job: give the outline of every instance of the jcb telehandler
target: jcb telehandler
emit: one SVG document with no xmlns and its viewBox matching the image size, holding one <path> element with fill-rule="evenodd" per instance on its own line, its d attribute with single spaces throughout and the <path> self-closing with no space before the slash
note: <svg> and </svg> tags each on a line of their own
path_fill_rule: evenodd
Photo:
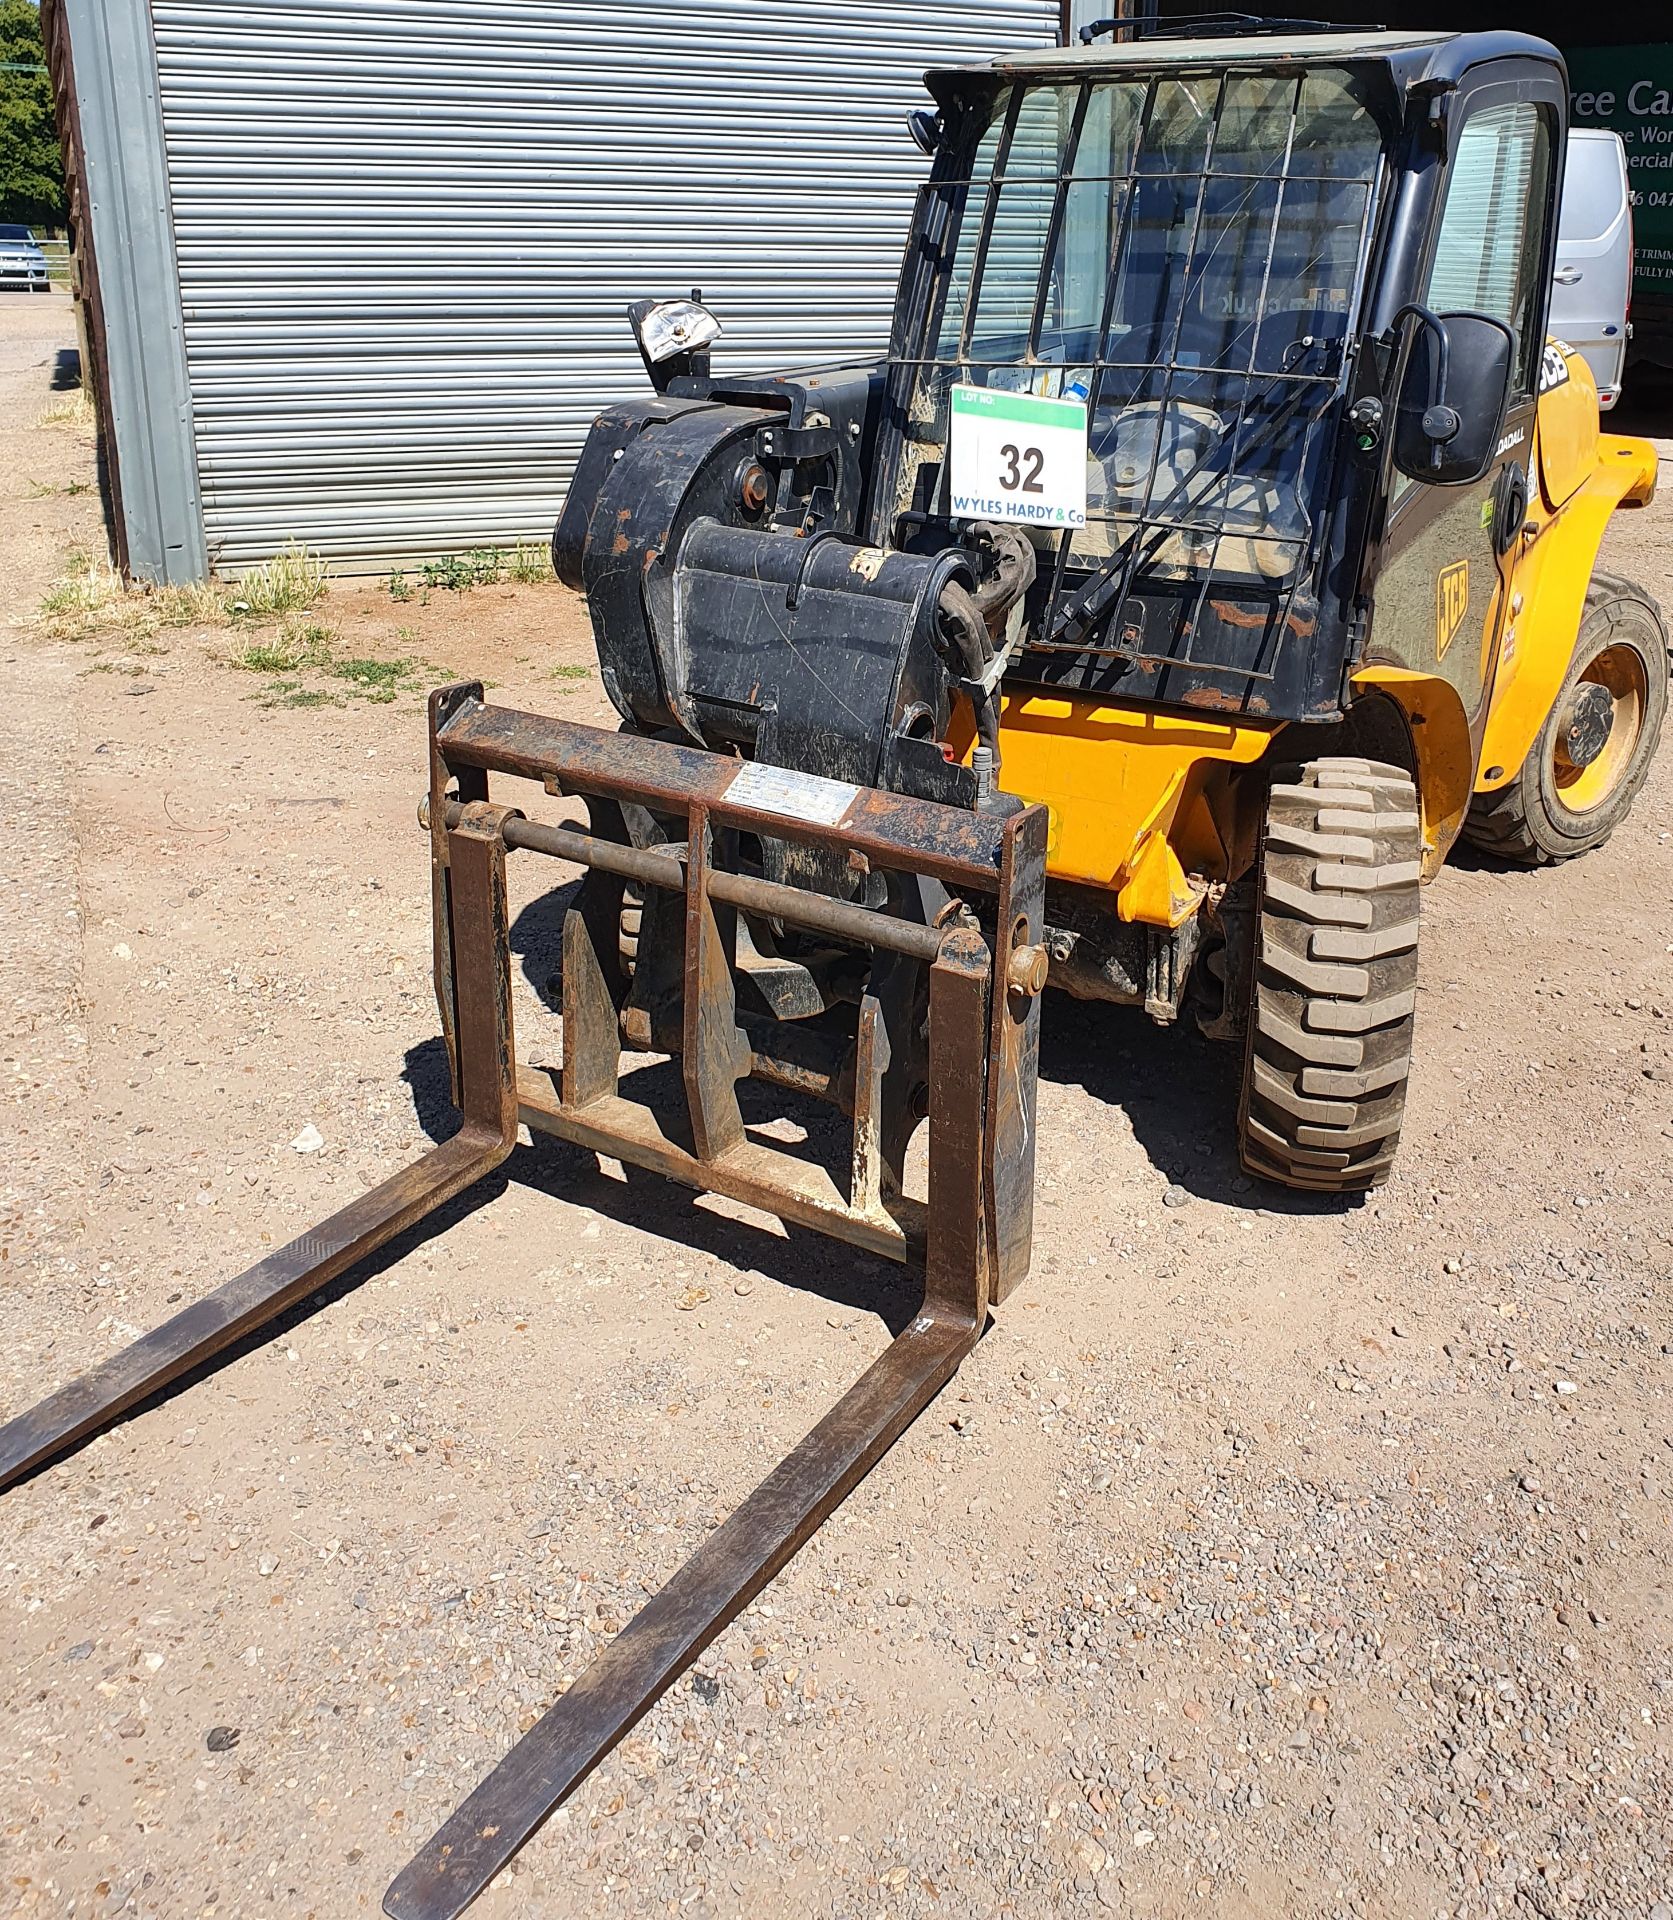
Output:
<svg viewBox="0 0 1673 1920">
<path fill-rule="evenodd" d="M 912 119 L 933 164 L 912 219 L 889 353 L 877 365 L 746 379 L 711 368 L 716 321 L 695 301 L 645 300 L 631 314 L 656 396 L 609 408 L 591 431 L 553 541 L 558 574 L 587 593 L 616 734 L 493 707 L 474 684 L 431 696 L 429 794 L 437 992 L 463 1125 L 432 1154 L 0 1431 L 0 1485 L 25 1476 L 498 1166 L 525 1124 L 923 1266 L 923 1304 L 892 1346 L 486 1778 L 388 1889 L 387 1913 L 456 1914 L 854 1486 L 953 1372 L 1029 1262 L 1038 1014 L 1044 985 L 1197 1019 L 1247 1050 L 1239 1126 L 1245 1166 L 1281 1182 L 1348 1194 L 1385 1177 L 1399 1131 L 1413 1024 L 1419 890 L 1461 833 L 1513 860 L 1558 861 L 1604 840 L 1642 782 L 1667 707 L 1668 639 L 1653 601 L 1593 565 L 1609 514 L 1652 498 L 1657 462 L 1645 442 L 1603 436 L 1586 366 L 1544 333 L 1564 139 L 1565 71 L 1553 48 L 1523 36 L 1284 30 L 1048 50 L 928 76 L 935 106 Z M 562 923 L 562 1071 L 520 1067 L 513 1051 L 504 861 L 520 849 L 586 870 Z M 840 1166 L 747 1129 L 736 1086 L 747 1075 L 852 1116 Z M 623 1052 L 678 1057 L 679 1111 L 633 1096 Z M 493 775 L 585 803 L 588 821 L 537 819 L 489 794 Z M 927 1192 L 908 1150 L 928 1119 Z"/>
</svg>

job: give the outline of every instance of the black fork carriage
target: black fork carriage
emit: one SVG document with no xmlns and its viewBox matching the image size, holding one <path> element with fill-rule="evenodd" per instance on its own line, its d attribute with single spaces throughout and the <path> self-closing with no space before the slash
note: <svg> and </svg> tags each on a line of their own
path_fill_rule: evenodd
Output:
<svg viewBox="0 0 1673 1920">
<path fill-rule="evenodd" d="M 0 1429 L 0 1488 L 29 1476 L 237 1339 L 281 1314 L 502 1164 L 522 1124 L 922 1268 L 923 1300 L 904 1331 L 472 1792 L 386 1890 L 389 1915 L 434 1920 L 460 1912 L 739 1611 L 774 1577 L 950 1378 L 1030 1259 L 1046 814 L 1036 806 L 997 817 L 486 705 L 478 683 L 431 696 L 429 791 L 420 813 L 431 837 L 437 995 L 462 1125 L 444 1144 Z M 519 849 L 586 869 L 562 932 L 562 1067 L 556 1074 L 518 1064 L 514 1044 L 505 855 Z M 837 1172 L 748 1135 L 736 1086 L 750 1076 L 830 1100 L 853 1116 L 851 1154 Z M 784 956 L 809 945 L 851 962 L 821 1019 L 774 1019 L 774 979 L 814 977 Z M 623 1048 L 679 1055 L 686 1112 L 674 1119 L 623 1093 Z M 489 774 L 516 776 L 587 804 L 591 829 L 538 823 L 489 797 Z M 746 870 L 763 839 L 796 849 L 831 885 L 799 887 Z M 905 1146 L 920 1119 L 929 1121 L 927 1200 L 902 1192 Z M 665 937 L 624 956 L 623 902 L 634 902 Z"/>
</svg>

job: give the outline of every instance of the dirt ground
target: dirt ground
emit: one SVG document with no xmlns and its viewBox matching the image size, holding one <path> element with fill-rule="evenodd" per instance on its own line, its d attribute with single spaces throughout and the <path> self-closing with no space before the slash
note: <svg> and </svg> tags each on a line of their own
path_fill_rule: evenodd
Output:
<svg viewBox="0 0 1673 1920">
<path fill-rule="evenodd" d="M 1461 861 L 1426 895 L 1416 1098 L 1395 1179 L 1362 1206 L 1289 1200 L 1241 1180 L 1230 1143 L 1235 1061 L 1123 1011 L 1047 1004 L 1035 1271 L 949 1388 L 816 1539 L 554 1819 L 479 1905 L 482 1915 L 889 1916 L 1673 1916 L 1672 1540 L 1673 750 L 1629 821 L 1598 854 L 1544 874 Z M 31 1916 L 373 1915 L 390 1876 L 542 1707 L 883 1346 L 908 1297 L 881 1264 L 544 1143 L 519 1148 L 504 1179 L 164 1401 L 0 1499 L 0 1912 Z M 420 679 L 477 673 L 509 704 L 605 720 L 583 615 L 557 585 L 482 587 L 395 603 L 381 582 L 334 586 L 315 613 L 344 653 L 427 663 L 378 703 L 349 681 L 239 671 L 215 627 L 58 642 L 33 617 L 48 584 L 101 536 L 85 431 L 39 424 L 72 314 L 58 295 L 0 305 L 0 852 L 7 1114 L 0 1178 L 0 1414 L 26 1404 L 422 1151 L 450 1119 L 430 985 Z M 520 1038 L 529 1056 L 553 1059 L 551 873 L 514 863 Z M 1612 533 L 1608 559 L 1673 602 L 1673 499 Z"/>
</svg>

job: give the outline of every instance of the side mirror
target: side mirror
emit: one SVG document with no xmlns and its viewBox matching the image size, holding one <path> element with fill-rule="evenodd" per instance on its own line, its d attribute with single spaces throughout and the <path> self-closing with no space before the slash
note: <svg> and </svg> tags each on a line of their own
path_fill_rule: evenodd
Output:
<svg viewBox="0 0 1673 1920">
<path fill-rule="evenodd" d="M 665 392 L 676 375 L 707 376 L 709 369 L 709 345 L 723 332 L 719 322 L 695 296 L 690 299 L 673 298 L 641 300 L 630 304 L 627 311 L 645 368 L 657 393 Z"/>
<path fill-rule="evenodd" d="M 925 109 L 916 109 L 907 114 L 907 125 L 913 141 L 924 154 L 932 156 L 937 152 L 943 143 L 945 132 L 941 114 Z"/>
<path fill-rule="evenodd" d="M 1395 317 L 1394 330 L 1409 317 L 1416 327 L 1396 405 L 1393 451 L 1394 466 L 1408 477 L 1431 484 L 1462 485 L 1481 479 L 1493 459 L 1508 399 L 1515 340 L 1511 328 L 1491 316 L 1468 312 L 1438 316 L 1421 306 L 1407 306 Z"/>
</svg>

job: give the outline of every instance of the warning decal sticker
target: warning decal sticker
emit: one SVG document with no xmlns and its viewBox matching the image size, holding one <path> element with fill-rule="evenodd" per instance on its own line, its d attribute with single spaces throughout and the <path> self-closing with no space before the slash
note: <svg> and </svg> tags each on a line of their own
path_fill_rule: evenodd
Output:
<svg viewBox="0 0 1673 1920">
<path fill-rule="evenodd" d="M 827 827 L 838 825 L 861 792 L 855 785 L 757 762 L 746 763 L 732 779 L 723 798 L 730 804 Z"/>
</svg>

